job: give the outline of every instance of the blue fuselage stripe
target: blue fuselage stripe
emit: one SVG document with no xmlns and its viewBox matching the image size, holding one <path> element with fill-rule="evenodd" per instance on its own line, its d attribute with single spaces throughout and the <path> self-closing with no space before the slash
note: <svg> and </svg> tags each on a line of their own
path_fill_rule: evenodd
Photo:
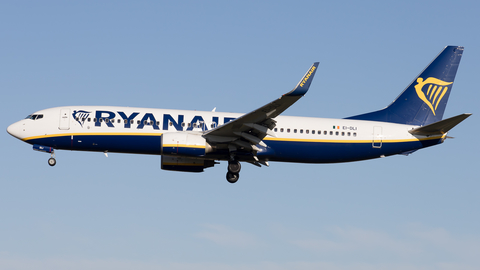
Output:
<svg viewBox="0 0 480 270">
<path fill-rule="evenodd" d="M 302 142 L 268 141 L 269 148 L 273 149 L 274 153 L 268 153 L 268 150 L 265 156 L 270 160 L 291 162 L 314 163 L 330 163 L 345 162 L 363 160 L 398 154 L 442 143 L 440 139 L 435 140 L 402 142 L 382 143 L 381 148 L 374 148 L 371 143 L 361 142 L 347 143 L 325 142 Z M 258 153 L 259 158 L 263 156 L 263 153 Z"/>
<path fill-rule="evenodd" d="M 263 149 L 257 153 L 258 157 L 265 160 L 276 161 L 294 162 L 315 163 L 329 163 L 355 161 L 369 159 L 398 154 L 427 147 L 438 144 L 442 142 L 441 138 L 427 140 L 400 142 L 383 142 L 381 148 L 373 148 L 371 142 L 320 142 L 288 141 L 276 140 L 266 141 L 268 147 Z M 135 135 L 70 135 L 66 136 L 50 137 L 30 139 L 27 143 L 48 146 L 57 149 L 84 151 L 90 151 L 147 154 L 153 154 L 157 155 L 161 154 L 161 136 L 145 135 L 141 136 Z M 185 153 L 199 154 L 199 156 L 207 157 L 210 155 L 204 155 L 204 149 L 196 149 L 192 148 L 191 151 L 184 149 Z M 215 159 L 224 159 L 216 155 L 214 153 Z M 227 154 L 225 158 L 229 158 Z"/>
<path fill-rule="evenodd" d="M 153 154 L 160 154 L 161 146 L 161 136 L 148 136 L 126 135 L 77 135 L 75 136 L 64 136 L 41 138 L 39 138 L 26 141 L 31 144 L 47 145 L 57 149 L 87 151 L 98 151 L 102 152 L 104 151 L 124 153 Z"/>
</svg>

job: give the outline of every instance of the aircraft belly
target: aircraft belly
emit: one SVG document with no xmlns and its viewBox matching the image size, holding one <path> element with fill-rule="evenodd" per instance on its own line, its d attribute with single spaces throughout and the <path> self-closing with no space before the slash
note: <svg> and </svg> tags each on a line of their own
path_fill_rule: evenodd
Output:
<svg viewBox="0 0 480 270">
<path fill-rule="evenodd" d="M 280 141 L 270 141 L 266 144 L 274 150 L 275 155 L 269 156 L 258 153 L 258 158 L 266 159 L 273 161 L 312 163 L 332 163 L 356 161 L 376 158 L 393 155 L 434 145 L 441 143 L 441 139 L 433 139 L 431 140 L 400 142 L 384 142 L 381 148 L 376 148 L 372 147 L 372 142 L 355 142 L 349 143 L 341 142 L 302 142 Z"/>
</svg>

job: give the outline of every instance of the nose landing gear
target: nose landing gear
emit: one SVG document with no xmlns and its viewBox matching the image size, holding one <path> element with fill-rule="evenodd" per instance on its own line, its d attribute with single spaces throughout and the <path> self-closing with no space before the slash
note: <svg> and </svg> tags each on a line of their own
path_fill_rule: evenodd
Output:
<svg viewBox="0 0 480 270">
<path fill-rule="evenodd" d="M 50 166 L 54 166 L 56 163 L 54 150 L 52 147 L 40 145 L 34 144 L 33 146 L 33 150 L 41 152 L 50 153 L 51 155 L 52 156 L 48 159 L 48 163 Z"/>
<path fill-rule="evenodd" d="M 48 164 L 51 166 L 55 166 L 56 165 L 56 161 L 54 152 L 52 149 L 51 156 L 48 160 Z"/>
</svg>

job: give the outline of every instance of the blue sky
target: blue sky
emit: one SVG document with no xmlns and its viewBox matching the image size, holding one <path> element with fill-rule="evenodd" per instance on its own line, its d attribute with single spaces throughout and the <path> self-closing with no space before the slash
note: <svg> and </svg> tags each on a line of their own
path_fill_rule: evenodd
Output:
<svg viewBox="0 0 480 270">
<path fill-rule="evenodd" d="M 317 165 L 272 163 L 268 169 L 244 164 L 239 182 L 233 186 L 225 181 L 226 164 L 222 163 L 201 174 L 175 173 L 160 170 L 159 156 L 92 153 L 58 151 L 56 167 L 47 166 L 47 154 L 32 151 L 31 147 L 4 132 L 0 134 L 2 145 L 0 192 L 0 269 L 227 269 L 232 270 L 255 269 L 478 269 L 480 249 L 478 146 L 475 135 L 480 133 L 477 82 L 480 59 L 478 4 L 471 1 L 333 1 L 326 3 L 319 1 L 92 1 L 0 2 L 0 87 L 2 95 L 1 124 L 4 128 L 37 110 L 63 105 L 105 105 L 162 108 L 248 112 L 265 104 L 292 89 L 313 62 L 321 61 L 308 95 L 286 111 L 284 115 L 341 118 L 379 109 L 389 104 L 446 45 L 466 46 L 445 114 L 448 117 L 467 112 L 475 114 L 448 134 L 454 138 L 439 146 L 419 151 L 411 155 L 344 164 Z"/>
</svg>

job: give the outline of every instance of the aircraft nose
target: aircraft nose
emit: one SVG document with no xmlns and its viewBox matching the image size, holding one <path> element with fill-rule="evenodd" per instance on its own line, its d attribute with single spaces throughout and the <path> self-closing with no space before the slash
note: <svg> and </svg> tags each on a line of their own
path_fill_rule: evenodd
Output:
<svg viewBox="0 0 480 270">
<path fill-rule="evenodd" d="M 22 124 L 19 122 L 15 122 L 17 123 L 11 124 L 11 125 L 7 127 L 7 132 L 11 135 L 19 139 L 21 139 Z"/>
</svg>

